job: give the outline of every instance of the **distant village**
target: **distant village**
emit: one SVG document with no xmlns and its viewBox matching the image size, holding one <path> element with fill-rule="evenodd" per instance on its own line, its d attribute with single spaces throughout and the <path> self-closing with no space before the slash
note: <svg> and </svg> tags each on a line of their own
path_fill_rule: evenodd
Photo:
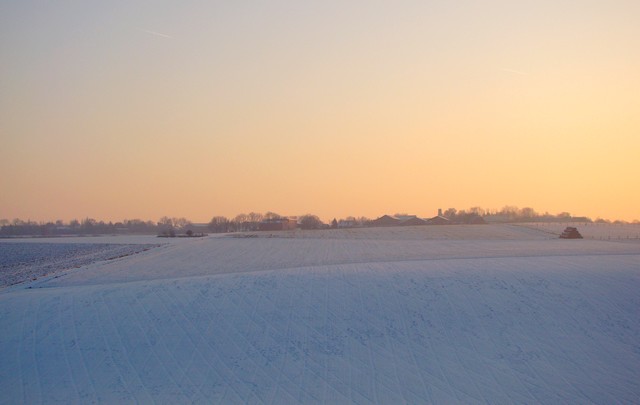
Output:
<svg viewBox="0 0 640 405">
<path fill-rule="evenodd" d="M 565 212 L 553 215 L 548 213 L 540 214 L 531 208 L 521 208 L 507 206 L 499 210 L 486 210 L 476 207 L 459 211 L 454 208 L 444 210 L 438 209 L 437 214 L 429 217 L 400 213 L 383 215 L 375 219 L 363 217 L 348 217 L 340 219 L 335 218 L 327 223 L 323 222 L 318 216 L 310 214 L 299 216 L 282 216 L 273 212 L 259 213 L 239 214 L 232 218 L 221 216 L 215 216 L 207 223 L 194 223 L 185 218 L 163 217 L 156 222 L 136 219 L 117 222 L 106 222 L 88 218 L 81 220 L 45 222 L 0 219 L 0 237 L 41 236 L 39 237 L 85 235 L 152 234 L 168 237 L 188 237 L 203 236 L 208 233 L 225 233 L 240 232 L 328 229 L 339 229 L 367 227 L 418 226 L 437 226 L 466 224 L 475 225 L 494 223 L 560 222 L 567 223 L 606 223 L 623 224 L 627 221 L 611 221 L 599 218 L 593 220 L 587 217 L 577 217 Z"/>
<path fill-rule="evenodd" d="M 364 227 L 414 226 L 427 225 L 449 225 L 455 223 L 444 216 L 441 209 L 437 215 L 431 218 L 421 218 L 415 215 L 398 214 L 394 215 L 384 215 L 374 220 L 350 218 L 338 220 L 334 219 L 328 224 L 321 223 L 319 220 L 306 221 L 304 216 L 299 221 L 297 217 L 286 217 L 268 219 L 264 220 L 257 224 L 257 228 L 250 230 L 265 231 L 290 230 L 298 228 L 305 229 L 338 229 Z M 486 223 L 482 217 L 476 217 L 472 223 L 481 224 Z"/>
</svg>

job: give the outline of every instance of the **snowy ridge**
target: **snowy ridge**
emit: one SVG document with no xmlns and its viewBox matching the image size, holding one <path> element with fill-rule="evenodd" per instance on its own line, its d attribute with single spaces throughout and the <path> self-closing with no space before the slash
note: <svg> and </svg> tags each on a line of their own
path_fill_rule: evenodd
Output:
<svg viewBox="0 0 640 405">
<path fill-rule="evenodd" d="M 452 259 L 466 258 L 567 256 L 625 254 L 635 254 L 640 252 L 640 245 L 595 241 L 569 241 L 556 239 L 528 240 L 399 240 L 371 239 L 330 239 L 250 238 L 243 239 L 227 238 L 207 238 L 189 243 L 173 244 L 125 260 L 112 263 L 99 263 L 69 273 L 45 285 L 52 286 L 92 284 L 104 284 L 165 278 L 192 277 L 219 274 L 343 264 Z"/>
<path fill-rule="evenodd" d="M 570 223 L 525 223 L 516 225 L 521 227 L 549 233 L 551 235 L 559 235 L 568 226 L 577 227 L 584 238 L 589 239 L 622 241 L 640 243 L 640 224 L 619 224 L 585 223 Z"/>
<path fill-rule="evenodd" d="M 527 240 L 396 240 L 326 240 L 212 238 L 172 244 L 113 262 L 93 264 L 27 289 L 13 289 L 0 295 L 0 403 L 129 403 L 385 403 L 635 403 L 640 396 L 640 248 L 635 244 L 592 241 Z"/>
<path fill-rule="evenodd" d="M 236 238 L 251 237 L 264 238 L 315 239 L 359 240 L 366 239 L 395 241 L 414 240 L 530 240 L 551 239 L 550 235 L 541 229 L 531 228 L 513 225 L 502 224 L 502 225 L 489 224 L 485 225 L 424 226 L 369 227 L 361 228 L 329 229 L 319 230 L 304 230 L 300 229 L 284 231 L 262 232 L 248 232 L 227 235 Z"/>
</svg>

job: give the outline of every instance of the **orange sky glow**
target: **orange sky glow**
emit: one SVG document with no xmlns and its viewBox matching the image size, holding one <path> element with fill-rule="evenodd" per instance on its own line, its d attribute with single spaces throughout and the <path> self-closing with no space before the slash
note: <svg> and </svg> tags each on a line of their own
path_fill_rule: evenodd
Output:
<svg viewBox="0 0 640 405">
<path fill-rule="evenodd" d="M 530 206 L 538 211 L 627 220 L 640 219 L 640 1 L 501 1 L 299 2 L 283 0 L 275 2 L 79 2 L 4 2 L 0 10 L 0 218 L 50 220 L 92 217 L 101 220 L 154 219 L 167 215 L 205 222 L 215 215 L 273 211 L 285 215 L 315 214 L 326 221 L 351 215 L 373 217 L 401 212 L 433 217 L 439 208 Z"/>
</svg>

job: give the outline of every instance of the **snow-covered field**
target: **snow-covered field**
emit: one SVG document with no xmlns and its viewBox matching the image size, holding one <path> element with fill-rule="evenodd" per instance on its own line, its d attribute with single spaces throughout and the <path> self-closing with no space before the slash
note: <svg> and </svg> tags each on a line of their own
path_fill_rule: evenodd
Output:
<svg viewBox="0 0 640 405">
<path fill-rule="evenodd" d="M 76 268 L 96 262 L 116 259 L 139 253 L 158 246 L 154 244 L 119 244 L 97 243 L 67 243 L 6 243 L 0 242 L 0 288 L 30 280 L 36 280 L 41 277 L 55 275 L 67 269 Z"/>
<path fill-rule="evenodd" d="M 640 243 L 593 240 L 561 240 L 541 230 L 501 225 L 465 227 L 386 228 L 310 233 L 276 233 L 244 238 L 222 237 L 169 241 L 159 247 L 113 261 L 97 262 L 0 292 L 0 403 L 151 403 L 554 403 L 639 403 L 640 390 Z"/>
<path fill-rule="evenodd" d="M 614 224 L 592 223 L 526 223 L 518 225 L 546 232 L 553 235 L 560 235 L 567 226 L 576 227 L 583 237 L 587 239 L 626 241 L 632 241 L 636 242 L 640 241 L 640 224 Z"/>
</svg>

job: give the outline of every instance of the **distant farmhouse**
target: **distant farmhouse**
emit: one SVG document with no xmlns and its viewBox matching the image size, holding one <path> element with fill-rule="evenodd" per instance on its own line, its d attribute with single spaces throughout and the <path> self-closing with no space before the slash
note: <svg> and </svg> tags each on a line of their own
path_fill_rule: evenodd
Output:
<svg viewBox="0 0 640 405">
<path fill-rule="evenodd" d="M 288 218 L 280 217 L 282 218 L 272 218 L 266 219 L 259 223 L 258 229 L 261 231 L 271 231 L 292 230 L 297 228 L 297 220 Z"/>
<path fill-rule="evenodd" d="M 398 217 L 387 215 L 383 216 L 372 221 L 371 221 L 370 225 L 373 227 L 394 226 L 399 226 L 401 222 L 401 221 Z"/>
<path fill-rule="evenodd" d="M 370 226 L 374 227 L 397 226 L 408 226 L 431 225 L 447 225 L 452 223 L 450 220 L 442 215 L 442 210 L 438 209 L 438 215 L 432 218 L 426 219 L 420 218 L 415 215 L 397 215 L 393 216 L 389 215 L 385 215 L 376 219 L 371 222 Z"/>
<path fill-rule="evenodd" d="M 438 209 L 438 215 L 434 217 L 429 219 L 428 222 L 429 225 L 447 225 L 451 224 L 451 220 L 443 216 L 442 209 Z"/>
<path fill-rule="evenodd" d="M 358 222 L 354 220 L 346 220 L 342 219 L 342 220 L 336 222 L 336 227 L 339 228 L 353 228 L 358 226 Z"/>
<path fill-rule="evenodd" d="M 449 225 L 453 223 L 447 218 L 439 215 L 429 219 L 427 224 L 430 225 Z"/>
<path fill-rule="evenodd" d="M 400 221 L 400 225 L 403 226 L 408 226 L 425 225 L 429 222 L 427 220 L 420 218 L 414 215 L 404 215 L 402 216 L 396 216 Z"/>
<path fill-rule="evenodd" d="M 191 223 L 190 225 L 186 227 L 188 231 L 189 230 L 190 230 L 194 233 L 205 233 L 209 231 L 209 224 L 207 223 Z"/>
</svg>

